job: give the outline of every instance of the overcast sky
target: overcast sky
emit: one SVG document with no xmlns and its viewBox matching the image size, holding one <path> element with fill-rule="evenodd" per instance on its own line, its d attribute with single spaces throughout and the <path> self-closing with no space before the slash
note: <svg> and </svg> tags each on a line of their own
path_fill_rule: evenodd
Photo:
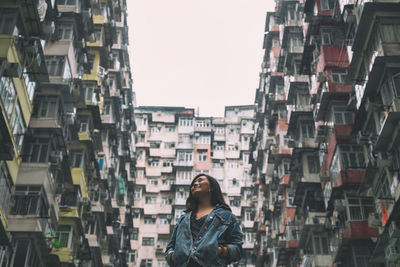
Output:
<svg viewBox="0 0 400 267">
<path fill-rule="evenodd" d="M 136 93 L 138 106 L 149 105 L 180 106 L 199 109 L 201 116 L 223 116 L 224 107 L 228 105 L 245 105 L 254 103 L 255 91 L 258 85 L 258 77 L 261 67 L 263 53 L 262 46 L 266 12 L 273 9 L 274 1 L 270 0 L 128 0 L 128 22 L 129 28 L 131 65 L 134 83 L 133 88 Z"/>
</svg>

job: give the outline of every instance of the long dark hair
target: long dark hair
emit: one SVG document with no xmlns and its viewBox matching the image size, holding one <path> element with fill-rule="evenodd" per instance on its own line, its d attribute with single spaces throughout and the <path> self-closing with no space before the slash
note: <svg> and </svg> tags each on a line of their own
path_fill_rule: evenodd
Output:
<svg viewBox="0 0 400 267">
<path fill-rule="evenodd" d="M 197 175 L 196 175 L 192 181 L 190 185 L 189 192 L 189 196 L 186 201 L 186 212 L 197 212 L 198 208 L 198 201 L 192 194 L 191 189 L 194 183 L 199 177 L 203 176 L 207 178 L 209 182 L 210 186 L 211 196 L 211 202 L 213 206 L 221 205 L 229 209 L 230 211 L 230 208 L 226 203 L 223 197 L 223 195 L 219 184 L 217 180 L 209 175 L 201 173 Z"/>
</svg>

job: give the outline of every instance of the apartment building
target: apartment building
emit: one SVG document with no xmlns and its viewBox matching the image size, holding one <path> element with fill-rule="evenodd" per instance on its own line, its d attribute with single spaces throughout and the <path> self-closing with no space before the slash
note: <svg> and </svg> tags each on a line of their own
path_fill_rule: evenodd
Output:
<svg viewBox="0 0 400 267">
<path fill-rule="evenodd" d="M 136 266 L 167 266 L 164 256 L 166 246 L 169 241 L 171 232 L 179 217 L 183 214 L 189 191 L 189 186 L 194 176 L 200 173 L 210 174 L 218 180 L 224 194 L 234 213 L 242 223 L 242 227 L 245 232 L 245 246 L 246 255 L 239 265 L 244 266 L 254 266 L 253 258 L 253 251 L 255 235 L 253 228 L 254 214 L 253 182 L 250 175 L 250 148 L 251 138 L 254 133 L 254 105 L 226 107 L 224 117 L 217 118 L 196 116 L 194 109 L 179 107 L 166 107 L 140 106 L 135 109 L 135 118 L 137 127 L 136 148 L 136 176 L 134 193 L 133 216 L 133 223 L 137 234 L 136 240 L 132 242 L 132 248 L 137 256 Z"/>
<path fill-rule="evenodd" d="M 126 266 L 128 261 L 134 261 L 130 246 L 133 235 L 132 215 L 129 203 L 133 198 L 128 192 L 133 186 L 135 162 L 134 134 L 135 126 L 133 118 L 134 96 L 132 89 L 127 46 L 126 1 L 88 1 L 72 0 L 44 1 L 4 1 L 0 2 L 1 18 L 1 58 L 0 83 L 2 116 L 1 137 L 2 146 L 1 171 L 1 211 L 0 266 Z"/>
<path fill-rule="evenodd" d="M 397 25 L 400 5 L 399 1 L 361 1 L 317 0 L 291 1 L 277 0 L 274 12 L 267 12 L 263 49 L 265 49 L 259 86 L 256 92 L 256 127 L 252 151 L 254 157 L 252 175 L 259 179 L 260 192 L 258 202 L 262 214 L 256 218 L 256 224 L 260 225 L 256 235 L 260 245 L 255 247 L 258 266 L 397 266 L 400 259 L 400 248 L 397 235 L 399 222 L 398 197 L 398 119 L 396 115 L 397 106 L 399 29 Z"/>
</svg>

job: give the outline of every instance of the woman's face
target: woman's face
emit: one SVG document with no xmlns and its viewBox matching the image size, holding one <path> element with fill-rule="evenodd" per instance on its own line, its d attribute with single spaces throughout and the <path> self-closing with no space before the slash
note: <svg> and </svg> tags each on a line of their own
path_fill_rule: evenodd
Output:
<svg viewBox="0 0 400 267">
<path fill-rule="evenodd" d="M 200 176 L 194 181 L 190 189 L 193 196 L 198 197 L 202 195 L 205 195 L 210 194 L 210 184 L 208 178 L 204 176 Z"/>
</svg>

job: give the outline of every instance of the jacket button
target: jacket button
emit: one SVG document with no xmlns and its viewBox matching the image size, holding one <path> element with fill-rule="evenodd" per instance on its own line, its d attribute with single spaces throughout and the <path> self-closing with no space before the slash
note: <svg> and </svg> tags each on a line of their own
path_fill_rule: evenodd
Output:
<svg viewBox="0 0 400 267">
<path fill-rule="evenodd" d="M 201 240 L 202 238 L 200 235 L 198 239 Z"/>
<path fill-rule="evenodd" d="M 197 247 L 195 245 L 194 249 L 197 250 Z"/>
<path fill-rule="evenodd" d="M 211 215 L 210 219 L 214 218 L 212 217 Z"/>
</svg>

